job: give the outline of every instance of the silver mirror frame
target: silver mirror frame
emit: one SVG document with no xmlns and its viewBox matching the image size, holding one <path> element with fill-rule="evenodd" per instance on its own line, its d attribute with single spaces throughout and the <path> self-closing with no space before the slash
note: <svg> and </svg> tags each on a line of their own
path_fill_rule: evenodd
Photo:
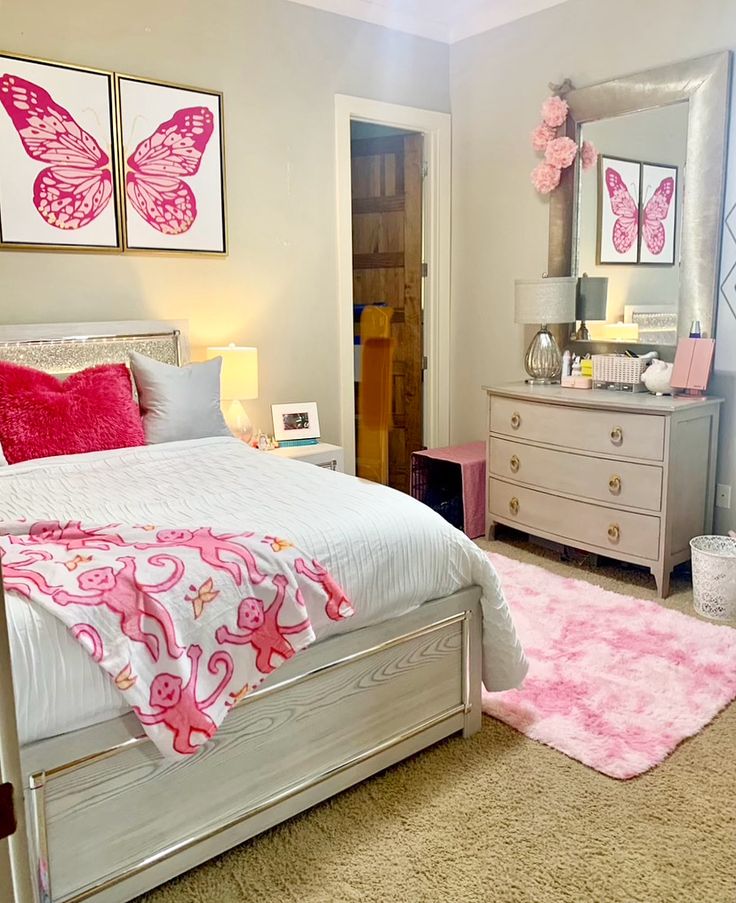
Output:
<svg viewBox="0 0 736 903">
<path fill-rule="evenodd" d="M 727 51 L 643 72 L 570 92 L 565 96 L 571 109 L 565 133 L 578 143 L 582 124 L 688 101 L 687 172 L 683 204 L 678 329 L 680 335 L 687 335 L 691 320 L 699 320 L 705 336 L 713 337 L 715 331 L 726 168 L 732 53 Z M 563 173 L 561 184 L 550 198 L 548 273 L 553 276 L 575 275 L 578 267 L 576 239 L 580 178 L 579 161 Z"/>
</svg>

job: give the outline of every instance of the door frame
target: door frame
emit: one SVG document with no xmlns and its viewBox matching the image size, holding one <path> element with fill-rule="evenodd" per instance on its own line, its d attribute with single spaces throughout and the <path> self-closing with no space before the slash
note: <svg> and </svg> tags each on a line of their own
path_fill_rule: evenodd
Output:
<svg viewBox="0 0 736 903">
<path fill-rule="evenodd" d="M 451 114 L 336 93 L 335 102 L 338 274 L 339 398 L 341 444 L 344 448 L 346 473 L 355 473 L 355 441 L 353 279 L 351 165 L 351 121 L 358 120 L 422 133 L 424 137 L 424 159 L 427 169 L 424 185 L 423 206 L 423 235 L 424 259 L 428 264 L 428 275 L 423 279 L 424 351 L 428 361 L 424 381 L 424 442 L 429 447 L 439 447 L 449 444 L 450 405 L 450 284 L 451 234 Z"/>
</svg>

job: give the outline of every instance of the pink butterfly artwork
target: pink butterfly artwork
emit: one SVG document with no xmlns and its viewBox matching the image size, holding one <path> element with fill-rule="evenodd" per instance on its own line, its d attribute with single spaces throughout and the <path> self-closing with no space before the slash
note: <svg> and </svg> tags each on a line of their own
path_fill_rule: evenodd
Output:
<svg viewBox="0 0 736 903">
<path fill-rule="evenodd" d="M 5 73 L 0 78 L 0 101 L 8 114 L 29 157 L 49 165 L 38 173 L 33 184 L 33 204 L 40 215 L 50 225 L 63 230 L 82 229 L 98 217 L 107 206 L 113 194 L 113 182 L 109 156 L 92 136 L 80 126 L 69 112 L 55 101 L 45 89 L 16 75 Z"/>
<path fill-rule="evenodd" d="M 670 176 L 663 179 L 651 197 L 645 205 L 642 212 L 642 237 L 650 253 L 655 256 L 660 255 L 665 247 L 666 239 L 666 233 L 664 223 L 668 217 L 670 205 L 674 194 L 675 186 L 674 178 Z"/>
<path fill-rule="evenodd" d="M 132 206 L 148 225 L 165 235 L 178 235 L 188 231 L 197 218 L 197 204 L 195 194 L 183 178 L 194 175 L 198 172 L 203 155 L 214 129 L 214 115 L 208 108 L 199 106 L 177 110 L 171 119 L 161 124 L 151 136 L 141 141 L 127 160 L 126 189 L 127 198 Z"/>
<path fill-rule="evenodd" d="M 638 240 L 639 224 L 639 210 L 638 199 L 634 200 L 620 173 L 615 168 L 608 166 L 605 171 L 605 182 L 609 195 L 612 212 L 617 218 L 613 226 L 612 239 L 615 250 L 620 254 L 626 254 Z"/>
</svg>

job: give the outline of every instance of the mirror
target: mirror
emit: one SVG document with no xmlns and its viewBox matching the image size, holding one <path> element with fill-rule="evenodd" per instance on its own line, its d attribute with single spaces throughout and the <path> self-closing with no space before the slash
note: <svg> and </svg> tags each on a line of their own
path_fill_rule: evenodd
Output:
<svg viewBox="0 0 736 903">
<path fill-rule="evenodd" d="M 564 172 L 560 188 L 551 195 L 549 274 L 608 278 L 605 320 L 587 319 L 591 342 L 640 344 L 674 350 L 678 337 L 688 334 L 691 322 L 699 319 L 704 337 L 714 335 L 726 154 L 727 119 L 730 93 L 731 53 L 722 53 L 572 91 L 566 96 L 570 109 L 566 133 L 579 143 L 591 141 L 599 153 L 598 167 L 583 173 L 577 164 Z"/>
<path fill-rule="evenodd" d="M 579 139 L 591 142 L 599 152 L 598 167 L 580 175 L 577 209 L 577 274 L 608 278 L 605 320 L 586 319 L 591 341 L 622 340 L 647 344 L 676 345 L 680 273 L 680 238 L 687 152 L 688 104 L 683 103 L 582 124 Z"/>
</svg>

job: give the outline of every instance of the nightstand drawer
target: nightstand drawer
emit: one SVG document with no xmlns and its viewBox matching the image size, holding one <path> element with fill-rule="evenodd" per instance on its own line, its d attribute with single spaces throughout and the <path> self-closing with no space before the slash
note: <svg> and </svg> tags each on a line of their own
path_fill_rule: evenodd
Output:
<svg viewBox="0 0 736 903">
<path fill-rule="evenodd" d="M 268 453 L 275 456 L 292 460 L 296 460 L 307 463 L 329 470 L 340 472 L 344 472 L 344 452 L 341 447 L 325 443 L 318 443 L 304 446 L 281 446 L 275 449 L 270 449 Z"/>
<path fill-rule="evenodd" d="M 489 509 L 492 517 L 533 533 L 542 532 L 561 542 L 569 541 L 573 545 L 580 543 L 609 553 L 613 557 L 623 554 L 653 561 L 658 559 L 660 535 L 660 519 L 654 516 L 627 512 L 552 495 L 491 478 L 489 482 Z"/>
<path fill-rule="evenodd" d="M 549 449 L 514 441 L 491 437 L 489 468 L 492 476 L 542 489 L 560 492 L 612 505 L 622 505 L 657 512 L 661 510 L 663 469 L 657 466 L 616 461 Z"/>
<path fill-rule="evenodd" d="M 614 457 L 619 456 L 662 461 L 664 456 L 665 422 L 661 416 L 575 408 L 554 404 L 541 404 L 494 396 L 491 401 L 490 424 L 491 433 L 513 438 L 556 445 L 566 448 L 605 454 Z"/>
</svg>

